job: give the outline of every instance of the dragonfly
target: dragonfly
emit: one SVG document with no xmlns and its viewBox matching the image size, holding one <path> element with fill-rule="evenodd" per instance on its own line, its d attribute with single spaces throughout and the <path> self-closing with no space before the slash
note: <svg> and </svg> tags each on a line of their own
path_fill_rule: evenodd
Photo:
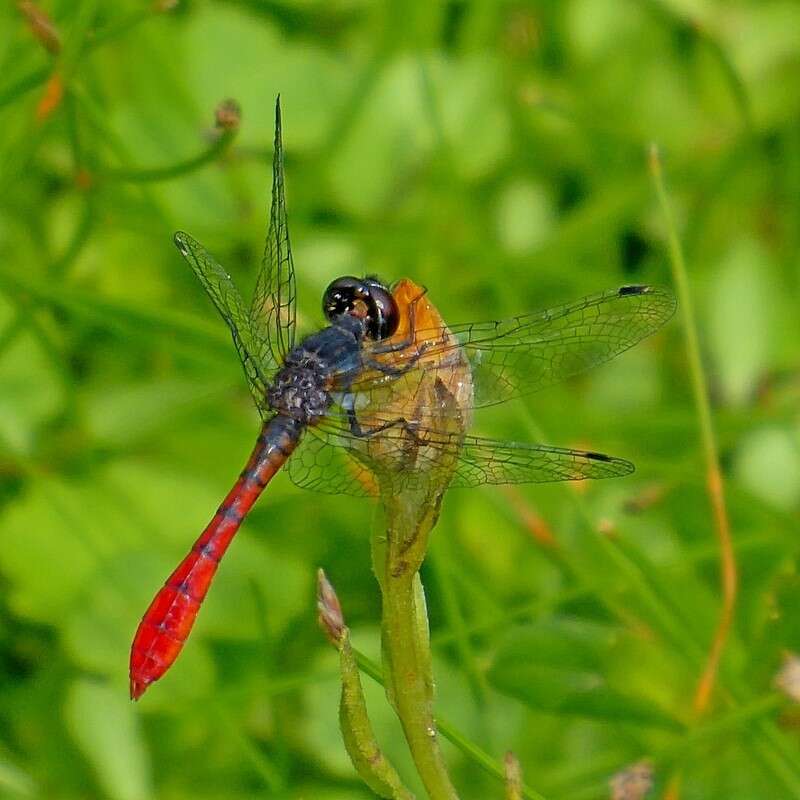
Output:
<svg viewBox="0 0 800 800">
<path fill-rule="evenodd" d="M 189 552 L 154 597 L 135 632 L 130 655 L 130 695 L 135 701 L 173 665 L 187 640 L 223 556 L 262 491 L 283 467 L 297 486 L 328 493 L 369 496 L 381 491 L 403 492 L 435 479 L 450 487 L 473 487 L 483 484 L 534 483 L 620 477 L 634 471 L 630 461 L 592 451 L 495 440 L 467 433 L 474 410 L 523 396 L 612 359 L 662 327 L 674 313 L 676 303 L 671 291 L 654 286 L 628 285 L 589 296 L 569 304 L 498 321 L 446 325 L 423 288 L 406 278 L 389 287 L 375 276 L 337 278 L 326 288 L 321 306 L 328 325 L 298 340 L 297 334 L 297 293 L 285 198 L 280 97 L 276 103 L 272 195 L 266 244 L 251 303 L 246 304 L 229 274 L 201 244 L 186 233 L 178 232 L 174 240 L 229 329 L 262 423 L 256 444 L 240 475 Z"/>
</svg>

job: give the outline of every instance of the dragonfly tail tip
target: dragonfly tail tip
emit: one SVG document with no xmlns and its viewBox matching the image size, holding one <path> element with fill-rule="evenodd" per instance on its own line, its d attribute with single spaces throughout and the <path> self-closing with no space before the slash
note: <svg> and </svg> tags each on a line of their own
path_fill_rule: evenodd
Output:
<svg viewBox="0 0 800 800">
<path fill-rule="evenodd" d="M 131 700 L 136 701 L 144 694 L 149 684 L 143 680 L 139 680 L 131 676 L 130 681 L 130 696 Z"/>
</svg>

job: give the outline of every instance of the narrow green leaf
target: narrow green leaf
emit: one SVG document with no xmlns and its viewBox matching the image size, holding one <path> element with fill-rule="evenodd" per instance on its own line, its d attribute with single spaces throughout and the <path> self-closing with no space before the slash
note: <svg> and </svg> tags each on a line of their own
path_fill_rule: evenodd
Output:
<svg viewBox="0 0 800 800">
<path fill-rule="evenodd" d="M 404 787 L 398 774 L 381 750 L 377 742 L 368 716 L 358 668 L 349 639 L 349 631 L 345 628 L 339 644 L 342 685 L 340 704 L 340 724 L 346 749 L 357 772 L 368 786 L 381 797 L 393 800 L 413 800 L 413 795 Z"/>
<path fill-rule="evenodd" d="M 430 634 L 428 621 L 427 606 L 424 589 L 418 571 L 414 576 L 413 595 L 415 620 L 415 631 L 419 656 L 419 665 L 428 688 L 429 695 L 432 699 L 434 692 L 434 681 L 430 642 Z"/>
</svg>

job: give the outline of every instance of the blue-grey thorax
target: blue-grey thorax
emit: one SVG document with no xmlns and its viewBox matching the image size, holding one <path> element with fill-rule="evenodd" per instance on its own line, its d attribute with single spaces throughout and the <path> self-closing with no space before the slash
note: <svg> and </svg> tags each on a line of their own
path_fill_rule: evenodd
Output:
<svg viewBox="0 0 800 800">
<path fill-rule="evenodd" d="M 293 418 L 303 423 L 312 425 L 327 413 L 333 401 L 328 390 L 330 377 L 334 374 L 343 373 L 356 374 L 360 363 L 361 341 L 364 335 L 364 322 L 351 316 L 343 316 L 327 327 L 307 337 L 290 351 L 267 391 L 267 400 L 271 408 L 280 413 Z"/>
</svg>

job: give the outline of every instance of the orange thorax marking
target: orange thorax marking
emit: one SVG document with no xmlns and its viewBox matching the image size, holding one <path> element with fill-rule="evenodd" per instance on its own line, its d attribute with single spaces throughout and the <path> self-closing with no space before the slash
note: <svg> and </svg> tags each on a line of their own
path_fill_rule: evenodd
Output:
<svg viewBox="0 0 800 800">
<path fill-rule="evenodd" d="M 364 449 L 371 460 L 388 473 L 406 473 L 412 470 L 422 473 L 435 467 L 447 469 L 446 461 L 453 461 L 457 447 L 471 421 L 472 383 L 470 369 L 464 353 L 447 327 L 438 310 L 423 293 L 423 288 L 408 279 L 401 279 L 392 287 L 393 296 L 400 312 L 400 323 L 394 335 L 383 344 L 401 343 L 409 338 L 412 304 L 414 308 L 413 340 L 401 351 L 377 354 L 373 358 L 380 363 L 397 368 L 415 364 L 405 375 L 385 381 L 384 385 L 370 391 L 370 404 L 358 412 L 360 424 L 367 429 L 402 419 L 415 425 L 420 433 L 413 435 L 401 425 L 392 427 L 365 441 Z M 453 442 L 444 456 L 441 447 L 425 444 L 426 440 Z"/>
</svg>

